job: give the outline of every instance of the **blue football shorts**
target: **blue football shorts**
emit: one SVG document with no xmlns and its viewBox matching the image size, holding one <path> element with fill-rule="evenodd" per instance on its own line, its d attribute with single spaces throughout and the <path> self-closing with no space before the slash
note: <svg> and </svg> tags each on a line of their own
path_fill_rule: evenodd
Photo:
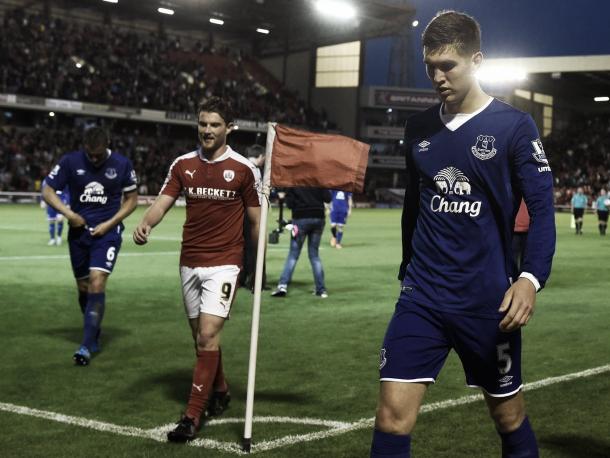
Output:
<svg viewBox="0 0 610 458">
<path fill-rule="evenodd" d="M 334 225 L 345 225 L 346 223 L 347 216 L 347 212 L 331 211 L 330 216 L 330 223 Z"/>
<path fill-rule="evenodd" d="M 109 274 L 113 271 L 121 247 L 122 239 L 122 225 L 119 225 L 101 237 L 92 237 L 89 228 L 70 228 L 68 236 L 70 256 L 73 273 L 76 279 L 88 278 L 90 270 L 97 270 L 105 272 Z"/>
<path fill-rule="evenodd" d="M 521 368 L 521 332 L 518 330 L 508 333 L 501 332 L 498 327 L 501 319 L 475 317 L 443 312 L 416 304 L 411 301 L 400 298 L 387 329 L 380 355 L 380 381 L 434 383 L 451 349 L 455 350 L 461 361 L 466 377 L 466 384 L 471 387 L 480 387 L 492 397 L 507 397 L 519 391 L 522 387 Z"/>
<path fill-rule="evenodd" d="M 59 215 L 61 219 L 64 216 L 48 204 L 46 208 L 48 222 L 49 221 L 54 221 L 56 220 Z"/>
</svg>

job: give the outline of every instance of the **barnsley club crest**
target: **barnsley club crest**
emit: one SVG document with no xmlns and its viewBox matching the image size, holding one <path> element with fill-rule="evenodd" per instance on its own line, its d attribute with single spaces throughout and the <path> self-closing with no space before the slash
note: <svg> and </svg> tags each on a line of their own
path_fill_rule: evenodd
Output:
<svg viewBox="0 0 610 458">
<path fill-rule="evenodd" d="M 471 147 L 471 151 L 478 159 L 485 160 L 490 159 L 496 155 L 497 151 L 494 147 L 495 137 L 488 135 L 480 135 L 477 137 L 477 141 L 475 145 Z"/>
<path fill-rule="evenodd" d="M 233 180 L 235 176 L 235 172 L 232 170 L 225 170 L 223 173 L 223 177 L 225 180 L 225 181 L 229 182 Z"/>
</svg>

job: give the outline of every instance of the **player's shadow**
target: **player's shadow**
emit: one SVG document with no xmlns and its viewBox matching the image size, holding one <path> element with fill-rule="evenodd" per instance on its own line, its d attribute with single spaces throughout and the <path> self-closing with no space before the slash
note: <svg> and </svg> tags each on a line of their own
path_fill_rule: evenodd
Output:
<svg viewBox="0 0 610 458">
<path fill-rule="evenodd" d="M 134 386 L 140 387 L 145 386 L 155 386 L 162 387 L 163 392 L 167 398 L 179 402 L 186 402 L 190 393 L 192 380 L 192 369 L 186 368 L 184 369 L 179 369 L 147 379 L 145 383 L 139 381 Z M 311 397 L 303 394 L 286 391 L 276 391 L 261 389 L 255 391 L 255 400 L 273 403 L 278 403 L 293 404 L 297 405 L 314 401 Z M 232 380 L 229 380 L 231 394 L 233 399 L 245 402 L 246 396 L 246 386 L 238 383 Z M 135 392 L 130 389 L 129 393 Z"/>
<path fill-rule="evenodd" d="M 64 340 L 77 345 L 81 343 L 83 336 L 83 331 L 82 327 L 63 327 L 59 328 L 46 328 L 40 332 L 54 338 Z M 125 329 L 109 326 L 111 327 L 106 327 L 102 326 L 101 340 L 102 348 L 105 349 L 112 346 L 113 342 L 131 333 L 131 332 Z"/>
<path fill-rule="evenodd" d="M 191 387 L 192 379 L 192 368 L 185 368 L 183 369 L 178 369 L 146 380 L 146 384 L 142 384 L 142 382 L 137 382 L 134 386 L 140 387 L 143 386 L 156 386 L 160 387 L 167 398 L 184 404 L 188 399 Z"/>
<path fill-rule="evenodd" d="M 288 390 L 284 391 L 261 389 L 256 389 L 254 397 L 256 401 L 262 401 L 277 404 L 279 403 L 299 405 L 315 401 L 312 397 L 302 393 L 289 392 Z M 237 399 L 243 399 L 245 403 L 247 394 L 246 390 L 246 386 L 236 385 L 234 387 L 232 383 L 231 388 L 232 396 Z"/>
<path fill-rule="evenodd" d="M 592 458 L 605 458 L 609 456 L 610 450 L 610 441 L 592 437 L 579 436 L 571 434 L 572 435 L 544 435 L 539 438 L 541 445 L 545 448 L 553 451 L 553 456 L 562 457 L 579 458 L 583 457 Z"/>
</svg>

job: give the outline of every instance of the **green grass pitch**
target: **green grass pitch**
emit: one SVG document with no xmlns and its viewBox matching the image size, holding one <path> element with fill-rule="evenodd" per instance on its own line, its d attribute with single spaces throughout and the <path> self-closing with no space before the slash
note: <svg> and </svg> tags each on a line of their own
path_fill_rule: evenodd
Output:
<svg viewBox="0 0 610 458">
<path fill-rule="evenodd" d="M 233 453 L 205 446 L 224 443 L 237 447 L 242 438 L 248 361 L 252 294 L 241 288 L 223 334 L 223 357 L 234 400 L 224 417 L 235 421 L 207 426 L 199 436 L 210 440 L 201 447 L 168 444 L 135 434 L 131 436 L 58 421 L 58 414 L 144 432 L 176 421 L 186 403 L 194 359 L 192 341 L 181 303 L 177 263 L 184 209 L 174 208 L 154 233 L 148 246 L 136 247 L 130 233 L 144 210 L 140 208 L 128 220 L 118 264 L 108 283 L 102 352 L 89 367 L 74 367 L 71 357 L 81 338 L 81 318 L 65 245 L 48 248 L 45 213 L 34 205 L 3 205 L 0 210 L 0 456 L 73 456 L 152 457 L 183 456 L 230 457 Z M 295 436 L 327 431 L 330 427 L 301 423 L 304 418 L 351 423 L 374 417 L 378 385 L 378 351 L 399 290 L 396 274 L 400 253 L 400 210 L 355 210 L 346 229 L 343 250 L 330 249 L 328 230 L 321 250 L 329 296 L 326 300 L 312 296 L 313 281 L 305 250 L 302 254 L 286 299 L 263 296 L 255 404 L 256 417 L 291 417 L 253 425 L 254 446 L 274 441 L 260 457 L 367 457 L 371 436 L 370 423 L 340 434 L 312 436 L 310 441 L 298 442 Z M 524 331 L 524 379 L 528 383 L 609 365 L 610 361 L 610 237 L 599 237 L 594 215 L 586 215 L 583 237 L 573 235 L 567 214 L 558 214 L 558 244 L 551 279 L 538 299 L 535 317 Z M 610 455 L 610 373 L 607 368 L 598 374 L 552 384 L 526 393 L 529 414 L 539 440 L 542 457 L 600 457 Z M 498 439 L 482 400 L 421 413 L 413 437 L 413 457 L 500 457 Z M 426 403 L 450 400 L 477 393 L 465 387 L 460 361 L 452 353 L 436 385 L 427 392 Z M 288 236 L 283 234 L 279 245 L 269 245 L 267 271 L 271 287 L 278 279 L 287 251 Z M 52 419 L 15 412 L 15 405 L 52 413 Z"/>
</svg>

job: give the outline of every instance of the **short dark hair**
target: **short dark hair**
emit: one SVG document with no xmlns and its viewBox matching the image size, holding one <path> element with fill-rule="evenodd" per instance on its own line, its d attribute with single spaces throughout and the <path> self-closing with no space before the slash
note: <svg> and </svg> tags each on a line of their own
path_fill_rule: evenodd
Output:
<svg viewBox="0 0 610 458">
<path fill-rule="evenodd" d="M 102 145 L 106 147 L 109 143 L 109 136 L 107 132 L 104 128 L 100 127 L 91 127 L 85 131 L 83 141 L 86 147 L 94 149 Z"/>
<path fill-rule="evenodd" d="M 222 117 L 226 124 L 232 123 L 234 120 L 234 113 L 230 103 L 219 97 L 213 96 L 209 98 L 202 101 L 199 106 L 197 113 L 198 117 L 201 112 L 214 112 L 218 114 Z"/>
<path fill-rule="evenodd" d="M 423 45 L 427 52 L 441 52 L 449 48 L 454 48 L 459 54 L 464 55 L 473 54 L 481 50 L 481 32 L 479 24 L 472 16 L 451 10 L 444 10 L 438 12 L 426 27 L 422 35 L 422 39 Z"/>
</svg>

